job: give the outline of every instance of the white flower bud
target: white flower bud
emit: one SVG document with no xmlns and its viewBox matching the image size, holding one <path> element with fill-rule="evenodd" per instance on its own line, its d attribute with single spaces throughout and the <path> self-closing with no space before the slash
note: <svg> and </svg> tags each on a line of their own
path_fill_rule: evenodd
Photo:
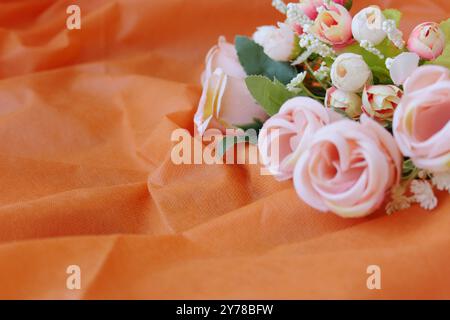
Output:
<svg viewBox="0 0 450 320">
<path fill-rule="evenodd" d="M 353 53 L 345 53 L 338 56 L 331 68 L 331 78 L 333 85 L 339 89 L 350 92 L 361 92 L 366 84 L 371 80 L 372 75 L 368 66 L 361 56 Z"/>
<path fill-rule="evenodd" d="M 264 48 L 264 52 L 272 59 L 278 61 L 289 61 L 293 54 L 295 50 L 295 36 L 294 32 L 290 26 L 286 24 L 282 23 L 278 23 L 278 28 L 274 26 L 265 26 L 259 27 L 257 31 L 253 34 L 253 40 Z"/>
<path fill-rule="evenodd" d="M 378 45 L 385 39 L 387 35 L 383 28 L 383 23 L 386 20 L 379 7 L 375 6 L 371 6 L 363 9 L 354 16 L 352 22 L 352 33 L 354 38 L 359 42 L 366 40 L 370 42 L 374 45 Z"/>
</svg>

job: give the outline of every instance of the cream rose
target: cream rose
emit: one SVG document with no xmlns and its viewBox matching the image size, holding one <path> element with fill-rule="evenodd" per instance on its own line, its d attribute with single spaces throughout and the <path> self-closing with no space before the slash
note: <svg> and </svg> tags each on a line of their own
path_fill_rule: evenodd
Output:
<svg viewBox="0 0 450 320">
<path fill-rule="evenodd" d="M 402 157 L 391 134 L 376 122 L 363 114 L 360 123 L 346 119 L 331 124 L 317 131 L 308 148 L 301 155 L 295 167 L 293 176 L 294 186 L 300 198 L 315 209 L 326 212 L 331 211 L 342 217 L 352 218 L 365 216 L 375 211 L 382 204 L 386 194 L 390 188 L 398 183 L 401 175 Z"/>
<path fill-rule="evenodd" d="M 358 94 L 341 90 L 334 87 L 332 87 L 327 90 L 325 100 L 325 105 L 327 108 L 338 109 L 346 113 L 346 115 L 353 119 L 358 119 L 362 112 L 361 107 L 362 103 L 361 98 Z"/>
<path fill-rule="evenodd" d="M 233 45 L 228 43 L 221 37 L 217 46 L 213 47 L 208 54 L 206 60 L 206 68 L 202 76 L 203 91 L 194 120 L 198 131 L 201 135 L 208 127 L 221 129 L 251 123 L 257 118 L 263 121 L 268 118 L 267 114 L 255 101 L 249 92 L 246 86 L 245 81 L 246 74 L 239 62 L 236 51 Z"/>
<path fill-rule="evenodd" d="M 402 95 L 402 91 L 397 87 L 393 85 L 373 85 L 365 88 L 363 92 L 362 99 L 362 109 L 367 115 L 381 123 L 386 123 L 386 121 L 391 121 L 395 110 L 400 101 Z"/>
<path fill-rule="evenodd" d="M 349 53 L 345 53 L 338 56 L 331 68 L 331 77 L 333 85 L 339 89 L 350 92 L 361 92 L 366 84 L 371 80 L 372 74 L 367 64 L 360 55 Z"/>
<path fill-rule="evenodd" d="M 435 172 L 444 172 L 450 170 L 450 73 L 448 69 L 444 67 L 430 65 L 419 67 L 406 81 L 404 85 L 404 94 L 394 114 L 393 125 L 393 132 L 398 145 L 404 155 L 410 157 L 417 167 Z"/>
<path fill-rule="evenodd" d="M 278 28 L 274 26 L 265 26 L 259 27 L 257 31 L 253 34 L 253 40 L 264 48 L 264 52 L 272 59 L 278 61 L 289 61 L 295 52 L 295 34 L 293 29 L 288 25 L 284 23 L 278 23 Z"/>
<path fill-rule="evenodd" d="M 359 42 L 366 40 L 371 42 L 372 44 L 377 45 L 381 43 L 387 36 L 386 32 L 382 28 L 383 22 L 386 20 L 382 12 L 378 6 L 370 6 L 363 9 L 354 16 L 352 22 L 352 33 L 354 38 Z"/>
<path fill-rule="evenodd" d="M 278 113 L 265 122 L 260 132 L 258 140 L 258 147 L 262 163 L 275 178 L 280 181 L 291 178 L 293 169 L 298 158 L 306 148 L 317 130 L 334 121 L 342 117 L 326 108 L 318 102 L 310 98 L 302 97 L 297 97 L 287 101 L 281 108 Z"/>
</svg>

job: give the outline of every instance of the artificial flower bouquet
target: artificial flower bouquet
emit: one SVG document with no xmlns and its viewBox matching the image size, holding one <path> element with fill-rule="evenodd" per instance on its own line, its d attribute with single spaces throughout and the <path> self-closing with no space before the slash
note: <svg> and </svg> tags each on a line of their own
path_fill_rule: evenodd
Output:
<svg viewBox="0 0 450 320">
<path fill-rule="evenodd" d="M 271 4 L 287 18 L 275 26 L 260 26 L 251 38 L 237 35 L 234 46 L 221 37 L 217 46 L 211 49 L 206 60 L 206 69 L 202 76 L 203 93 L 194 120 L 198 133 L 203 134 L 207 128 L 258 128 L 257 144 L 262 163 L 278 181 L 292 179 L 298 197 L 319 211 L 331 211 L 342 217 L 363 217 L 384 206 L 388 214 L 408 207 L 415 202 L 429 211 L 438 205 L 434 190 L 450 191 L 450 21 L 420 23 L 407 38 L 398 28 L 402 13 L 394 9 L 382 9 L 374 5 L 363 9 L 351 17 L 351 0 L 305 0 L 288 4 L 276 0 Z"/>
</svg>

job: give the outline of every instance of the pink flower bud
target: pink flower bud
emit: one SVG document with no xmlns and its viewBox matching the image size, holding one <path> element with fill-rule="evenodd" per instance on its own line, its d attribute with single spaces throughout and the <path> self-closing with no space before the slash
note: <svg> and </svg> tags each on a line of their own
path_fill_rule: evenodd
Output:
<svg viewBox="0 0 450 320">
<path fill-rule="evenodd" d="M 299 6 L 300 8 L 310 19 L 315 20 L 318 14 L 317 9 L 318 8 L 324 5 L 324 1 L 322 0 L 301 0 Z M 344 6 L 345 6 L 349 11 L 352 6 L 352 0 L 333 0 L 334 3 Z"/>
<path fill-rule="evenodd" d="M 393 85 L 373 85 L 365 88 L 363 92 L 362 99 L 362 109 L 364 113 L 381 123 L 392 120 L 394 112 L 401 99 L 403 93 L 399 88 Z"/>
<path fill-rule="evenodd" d="M 428 60 L 433 60 L 442 54 L 445 46 L 445 36 L 443 32 L 437 23 L 433 22 L 425 22 L 415 27 L 410 36 L 408 40 L 407 46 L 409 50 L 418 54 L 422 58 Z"/>
<path fill-rule="evenodd" d="M 340 46 L 350 42 L 352 38 L 352 31 L 351 26 L 352 22 L 352 18 L 346 8 L 338 4 L 333 4 L 329 5 L 324 5 L 317 16 L 311 29 L 311 30 L 319 39 L 328 44 Z"/>
</svg>

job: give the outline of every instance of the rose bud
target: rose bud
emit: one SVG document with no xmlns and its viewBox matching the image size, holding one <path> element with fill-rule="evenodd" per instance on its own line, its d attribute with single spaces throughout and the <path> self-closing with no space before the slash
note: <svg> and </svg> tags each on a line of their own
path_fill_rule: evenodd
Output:
<svg viewBox="0 0 450 320">
<path fill-rule="evenodd" d="M 333 85 L 339 89 L 350 92 L 361 92 L 366 84 L 371 81 L 372 74 L 368 66 L 361 56 L 353 53 L 345 53 L 338 56 L 331 68 L 331 78 Z"/>
<path fill-rule="evenodd" d="M 383 31 L 382 26 L 385 18 L 382 12 L 378 6 L 370 6 L 363 9 L 354 16 L 352 22 L 352 33 L 354 38 L 359 42 L 363 40 L 366 40 L 370 42 L 374 45 L 378 45 L 385 39 L 387 35 L 385 31 Z"/>
<path fill-rule="evenodd" d="M 340 90 L 334 87 L 332 87 L 327 90 L 325 100 L 325 107 L 343 111 L 348 116 L 353 119 L 358 119 L 362 112 L 361 107 L 362 103 L 361 99 L 359 95 L 351 92 Z"/>
<path fill-rule="evenodd" d="M 315 20 L 311 30 L 319 39 L 328 44 L 336 46 L 340 46 L 350 42 L 352 37 L 351 28 L 351 24 L 352 18 L 346 8 L 341 5 L 332 2 L 331 5 L 324 4 L 323 9 L 319 11 L 318 15 Z"/>
<path fill-rule="evenodd" d="M 308 16 L 311 20 L 315 20 L 318 14 L 317 9 L 325 4 L 323 0 L 300 0 L 299 7 L 307 17 Z M 344 6 L 347 10 L 350 10 L 352 6 L 352 0 L 333 0 L 334 3 Z"/>
<path fill-rule="evenodd" d="M 298 5 L 302 12 L 312 20 L 315 20 L 318 14 L 317 9 L 318 8 L 322 6 L 323 6 L 324 2 L 323 0 L 302 0 Z"/>
<path fill-rule="evenodd" d="M 365 88 L 363 92 L 362 99 L 362 109 L 367 115 L 381 123 L 392 120 L 394 112 L 401 99 L 402 91 L 397 87 L 393 85 L 373 85 Z"/>
<path fill-rule="evenodd" d="M 207 128 L 216 128 L 222 130 L 236 126 L 251 123 L 257 118 L 263 121 L 268 118 L 266 113 L 255 101 L 249 92 L 246 86 L 245 81 L 246 74 L 240 63 L 234 46 L 221 37 L 218 44 L 211 49 L 206 58 L 206 68 L 202 76 L 202 80 L 203 92 L 194 119 L 198 132 L 202 135 Z"/>
<path fill-rule="evenodd" d="M 407 43 L 407 46 L 410 51 L 416 53 L 423 59 L 429 60 L 433 60 L 442 54 L 445 46 L 445 36 L 443 32 L 437 23 L 433 22 L 425 22 L 415 27 L 410 36 Z"/>
<path fill-rule="evenodd" d="M 265 26 L 259 27 L 253 36 L 253 40 L 264 48 L 264 52 L 272 59 L 278 61 L 288 61 L 294 57 L 296 50 L 296 45 L 295 43 L 296 39 L 294 31 L 288 24 L 282 23 L 278 23 L 278 28 L 274 26 Z"/>
</svg>

